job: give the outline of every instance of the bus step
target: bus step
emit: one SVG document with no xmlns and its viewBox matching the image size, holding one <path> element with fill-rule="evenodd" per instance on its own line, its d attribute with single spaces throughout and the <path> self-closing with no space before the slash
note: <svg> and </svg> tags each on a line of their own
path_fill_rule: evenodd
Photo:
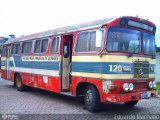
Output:
<svg viewBox="0 0 160 120">
<path fill-rule="evenodd" d="M 60 92 L 61 94 L 69 96 L 73 96 L 71 91 L 67 92 Z"/>
</svg>

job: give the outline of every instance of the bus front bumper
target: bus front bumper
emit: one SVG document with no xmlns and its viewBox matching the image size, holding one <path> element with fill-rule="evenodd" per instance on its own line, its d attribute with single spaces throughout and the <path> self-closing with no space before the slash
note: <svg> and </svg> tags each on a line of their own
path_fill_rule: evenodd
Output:
<svg viewBox="0 0 160 120">
<path fill-rule="evenodd" d="M 104 102 L 125 102 L 137 100 L 144 99 L 149 99 L 149 98 L 158 96 L 158 91 L 156 90 L 149 90 L 151 91 L 136 92 L 132 93 L 118 94 L 104 94 Z"/>
</svg>

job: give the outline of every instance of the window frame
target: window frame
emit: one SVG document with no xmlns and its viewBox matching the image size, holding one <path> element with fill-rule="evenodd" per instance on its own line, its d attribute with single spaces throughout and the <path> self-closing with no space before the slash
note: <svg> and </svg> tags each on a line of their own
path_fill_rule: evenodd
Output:
<svg viewBox="0 0 160 120">
<path fill-rule="evenodd" d="M 154 42 L 154 45 L 156 45 L 156 38 L 155 35 L 146 32 L 142 32 L 142 36 L 143 36 L 142 42 L 143 41 L 143 50 L 142 51 L 143 51 L 143 54 L 147 56 L 155 56 L 156 55 L 156 48 L 154 49 L 154 51 L 153 50 L 154 54 L 147 54 L 145 52 L 145 34 L 148 36 L 148 35 L 153 35 L 154 36 L 154 41 L 153 42 Z M 147 34 L 149 34 L 147 35 Z"/>
<path fill-rule="evenodd" d="M 42 38 L 40 39 L 36 39 L 34 43 L 33 50 L 34 55 L 35 54 L 39 54 L 46 53 L 48 49 L 49 42 L 49 38 Z M 43 53 L 42 50 L 42 42 L 43 40 L 47 40 L 47 42 L 48 40 L 46 49 Z M 35 48 L 37 40 L 38 41 L 40 41 L 40 52 L 35 52 Z"/>
<path fill-rule="evenodd" d="M 50 48 L 50 53 L 59 53 L 60 52 L 60 48 L 61 38 L 60 36 L 56 36 L 51 39 Z M 52 42 L 54 38 L 59 38 L 58 49 L 56 52 L 52 52 L 51 50 L 52 44 Z"/>
<path fill-rule="evenodd" d="M 74 54 L 100 54 L 103 50 L 105 39 L 105 32 L 106 32 L 104 28 L 99 28 L 101 29 L 95 29 L 89 30 L 81 31 L 76 35 L 74 49 Z M 95 31 L 96 32 L 98 30 L 102 30 L 103 32 L 102 39 L 103 37 L 101 46 L 100 51 L 88 51 L 82 52 L 76 51 L 76 49 L 78 42 L 78 38 L 79 34 L 86 32 L 84 33 L 88 32 L 92 32 Z"/>
<path fill-rule="evenodd" d="M 30 40 L 26 41 L 22 41 L 21 44 L 21 54 L 30 54 L 32 51 L 33 44 L 33 40 Z M 29 53 L 23 53 L 23 47 L 24 43 L 25 43 L 29 42 L 27 43 L 31 42 L 31 49 Z"/>
<path fill-rule="evenodd" d="M 3 45 L 2 53 L 1 57 L 6 57 L 7 55 L 7 46 L 5 45 Z M 5 53 L 4 51 L 5 48 Z"/>
<path fill-rule="evenodd" d="M 40 51 L 41 49 L 41 40 L 40 39 L 34 40 L 34 42 L 33 53 L 37 54 L 42 52 L 35 52 L 35 47 L 36 49 L 35 45 L 36 47 L 36 42 L 39 41 L 40 41 Z"/>
<path fill-rule="evenodd" d="M 11 55 L 15 55 L 19 54 L 20 50 L 20 45 L 21 47 L 20 42 L 15 42 L 17 43 L 13 43 L 11 47 Z M 19 43 L 19 48 L 17 53 L 13 53 L 13 49 L 14 45 L 18 45 Z"/>
</svg>

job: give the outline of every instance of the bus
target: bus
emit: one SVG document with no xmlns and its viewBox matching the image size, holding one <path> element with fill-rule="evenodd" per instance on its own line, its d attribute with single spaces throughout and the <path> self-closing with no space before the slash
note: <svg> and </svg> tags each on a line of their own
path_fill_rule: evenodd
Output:
<svg viewBox="0 0 160 120">
<path fill-rule="evenodd" d="M 97 112 L 100 108 L 100 103 L 123 102 L 126 106 L 131 107 L 135 106 L 140 99 L 146 99 L 157 96 L 155 77 L 155 37 L 156 27 L 154 23 L 142 18 L 130 16 L 121 16 L 119 17 L 112 17 L 81 24 L 64 27 L 16 38 L 6 41 L 3 47 L 1 62 L 1 67 L 2 71 L 1 78 L 13 81 L 18 91 L 22 91 L 26 89 L 26 87 L 33 87 L 50 91 L 61 94 L 73 96 L 80 96 L 84 97 L 84 104 L 86 109 L 90 112 Z"/>
</svg>

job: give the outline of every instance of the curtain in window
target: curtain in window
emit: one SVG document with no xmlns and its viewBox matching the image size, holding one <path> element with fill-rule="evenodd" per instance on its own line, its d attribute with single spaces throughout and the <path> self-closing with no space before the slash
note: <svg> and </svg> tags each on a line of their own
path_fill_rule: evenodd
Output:
<svg viewBox="0 0 160 120">
<path fill-rule="evenodd" d="M 93 31 L 89 32 L 83 32 L 78 35 L 76 48 L 76 52 L 86 52 L 99 51 L 101 47 L 96 47 L 96 31 Z"/>
<path fill-rule="evenodd" d="M 59 43 L 59 37 L 55 37 L 57 38 L 53 38 L 51 48 L 51 52 L 57 52 L 58 51 Z"/>
</svg>

